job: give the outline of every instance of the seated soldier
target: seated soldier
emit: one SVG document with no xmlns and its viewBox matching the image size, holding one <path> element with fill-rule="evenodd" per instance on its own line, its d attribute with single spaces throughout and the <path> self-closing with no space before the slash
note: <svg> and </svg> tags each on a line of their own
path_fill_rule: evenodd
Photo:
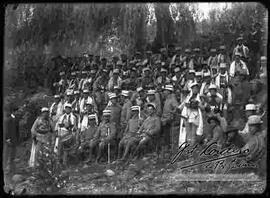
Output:
<svg viewBox="0 0 270 198">
<path fill-rule="evenodd" d="M 98 146 L 98 150 L 97 154 L 96 163 L 98 163 L 99 162 L 106 147 L 108 144 L 108 149 L 111 145 L 115 146 L 116 140 L 116 123 L 112 122 L 110 122 L 111 111 L 109 110 L 104 110 L 103 113 L 103 119 L 98 128 L 93 138 L 90 142 L 89 160 L 92 160 L 92 157 L 93 149 Z"/>
<path fill-rule="evenodd" d="M 122 150 L 124 150 L 123 156 L 122 156 L 121 160 L 122 160 L 126 159 L 131 147 L 134 146 L 134 142 L 135 144 L 137 140 L 136 133 L 139 129 L 143 121 L 143 120 L 139 115 L 140 110 L 140 106 L 132 106 L 131 109 L 131 117 L 129 120 L 123 135 L 124 135 L 119 144 L 118 149 L 118 160 L 121 156 Z"/>
<path fill-rule="evenodd" d="M 221 148 L 224 144 L 224 133 L 221 126 L 219 125 L 221 124 L 219 119 L 215 116 L 213 116 L 208 119 L 208 123 L 210 124 L 210 130 L 206 132 L 206 135 L 205 142 L 207 142 L 207 144 L 211 144 L 212 143 L 217 142 L 217 145 Z"/>
<path fill-rule="evenodd" d="M 137 133 L 139 134 L 138 140 L 138 144 L 135 150 L 134 154 L 136 157 L 137 158 L 141 157 L 144 152 L 146 144 L 154 142 L 153 141 L 153 137 L 159 133 L 161 128 L 161 123 L 160 119 L 156 114 L 156 108 L 155 104 L 151 103 L 149 103 L 148 106 L 148 116 L 144 121 Z"/>
<path fill-rule="evenodd" d="M 79 136 L 80 145 L 79 149 L 83 155 L 85 155 L 85 151 L 90 148 L 89 147 L 90 143 L 94 136 L 97 130 L 96 116 L 95 114 L 92 114 L 88 115 L 88 120 L 86 128 L 80 132 L 80 138 Z M 89 157 L 87 157 L 86 162 L 88 162 L 90 161 Z"/>
<path fill-rule="evenodd" d="M 256 106 L 253 104 L 247 104 L 245 107 L 245 116 L 248 121 L 248 118 L 253 115 L 256 115 Z M 239 132 L 239 133 L 244 139 L 245 140 L 247 141 L 249 135 L 248 131 L 249 132 L 248 122 L 246 122 L 245 126 L 242 131 L 241 129 Z"/>
<path fill-rule="evenodd" d="M 260 116 L 256 115 L 253 115 L 248 118 L 249 132 L 250 135 L 245 145 L 241 150 L 244 151 L 248 149 L 249 151 L 246 155 L 246 161 L 256 163 L 258 172 L 259 172 L 259 175 L 265 175 L 266 171 L 265 167 L 266 163 L 266 131 L 262 129 L 262 125 L 263 121 L 262 121 Z"/>
</svg>

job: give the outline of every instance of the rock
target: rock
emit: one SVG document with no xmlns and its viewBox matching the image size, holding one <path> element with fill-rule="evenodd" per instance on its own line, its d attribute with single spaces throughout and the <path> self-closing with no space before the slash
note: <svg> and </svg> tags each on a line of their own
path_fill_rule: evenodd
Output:
<svg viewBox="0 0 270 198">
<path fill-rule="evenodd" d="M 15 183 L 18 183 L 24 181 L 25 178 L 21 175 L 20 174 L 16 174 L 12 177 L 12 181 Z"/>
<path fill-rule="evenodd" d="M 109 169 L 107 171 L 106 169 L 105 175 L 110 177 L 115 175 L 114 171 L 113 171 Z"/>
</svg>

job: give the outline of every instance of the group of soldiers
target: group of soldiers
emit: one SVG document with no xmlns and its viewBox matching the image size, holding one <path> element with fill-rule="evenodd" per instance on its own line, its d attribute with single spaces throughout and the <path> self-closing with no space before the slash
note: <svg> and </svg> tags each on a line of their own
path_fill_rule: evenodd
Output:
<svg viewBox="0 0 270 198">
<path fill-rule="evenodd" d="M 250 65 L 249 49 L 243 43 L 243 37 L 238 37 L 237 44 L 230 57 L 225 45 L 210 49 L 207 57 L 201 55 L 200 48 L 193 49 L 177 47 L 170 52 L 165 48 L 161 48 L 159 54 L 153 54 L 150 50 L 144 53 L 136 52 L 134 56 L 129 58 L 126 54 L 110 58 L 95 56 L 85 53 L 82 57 L 80 62 L 70 59 L 68 64 L 60 64 L 59 79 L 52 83 L 54 102 L 48 106 L 41 109 L 41 114 L 35 121 L 31 130 L 32 137 L 36 146 L 36 150 L 40 150 L 44 144 L 49 144 L 59 156 L 59 160 L 64 166 L 68 165 L 69 154 L 74 151 L 83 157 L 85 163 L 108 161 L 125 161 L 129 159 L 139 158 L 149 152 L 169 151 L 174 144 L 175 149 L 185 142 L 202 145 L 217 142 L 217 146 L 221 148 L 233 144 L 242 149 L 248 148 L 252 151 L 248 155 L 249 159 L 259 161 L 264 157 L 266 141 L 266 109 L 267 94 L 266 57 L 261 55 L 257 65 Z M 178 142 L 175 146 L 175 137 L 171 131 L 177 130 Z"/>
</svg>

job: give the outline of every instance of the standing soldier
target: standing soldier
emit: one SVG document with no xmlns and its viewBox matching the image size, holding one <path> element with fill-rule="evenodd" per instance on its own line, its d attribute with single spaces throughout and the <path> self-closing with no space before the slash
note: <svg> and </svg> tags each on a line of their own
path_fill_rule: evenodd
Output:
<svg viewBox="0 0 270 198">
<path fill-rule="evenodd" d="M 109 95 L 110 99 L 111 105 L 105 109 L 110 110 L 110 121 L 111 123 L 115 123 L 116 129 L 118 132 L 115 137 L 117 142 L 119 142 L 122 137 L 122 132 L 120 130 L 120 124 L 119 126 L 121 119 L 121 113 L 122 107 L 118 104 L 117 99 L 118 101 L 118 96 L 114 93 L 113 93 Z"/>
<path fill-rule="evenodd" d="M 173 115 L 179 105 L 177 101 L 174 93 L 174 89 L 172 85 L 166 85 L 164 89 L 164 94 L 166 98 L 165 101 L 163 109 L 163 113 L 161 119 L 162 129 L 162 133 L 161 135 L 163 136 L 164 144 L 168 149 L 169 147 L 170 141 L 170 137 L 173 135 L 168 133 L 172 130 L 173 124 Z M 173 142 L 170 143 L 173 144 Z"/>
<path fill-rule="evenodd" d="M 129 91 L 123 90 L 121 94 L 124 100 L 123 102 L 124 102 L 122 107 L 121 114 L 121 130 L 125 130 L 126 126 L 127 123 L 130 117 L 130 112 L 132 104 L 129 97 Z"/>
</svg>

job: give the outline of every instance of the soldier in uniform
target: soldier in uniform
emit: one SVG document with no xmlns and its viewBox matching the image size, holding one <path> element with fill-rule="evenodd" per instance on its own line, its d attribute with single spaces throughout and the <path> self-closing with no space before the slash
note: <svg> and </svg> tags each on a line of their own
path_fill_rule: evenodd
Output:
<svg viewBox="0 0 270 198">
<path fill-rule="evenodd" d="M 248 118 L 249 132 L 250 135 L 245 145 L 241 150 L 244 151 L 248 149 L 249 151 L 246 155 L 246 160 L 249 162 L 256 163 L 257 167 L 255 171 L 261 176 L 265 176 L 266 166 L 266 133 L 265 129 L 263 132 L 262 127 L 262 125 L 263 121 L 262 121 L 260 116 L 256 115 L 253 115 Z"/>
<path fill-rule="evenodd" d="M 107 87 L 108 90 L 111 91 L 113 90 L 114 86 L 122 87 L 121 86 L 122 80 L 120 76 L 119 75 L 119 69 L 114 69 L 113 71 L 113 75 L 109 80 Z"/>
<path fill-rule="evenodd" d="M 170 133 L 171 129 L 173 126 L 173 115 L 179 105 L 177 101 L 174 93 L 174 89 L 172 85 L 166 85 L 164 89 L 164 94 L 166 97 L 163 108 L 163 111 L 161 119 L 162 129 L 162 133 L 161 135 L 163 136 L 162 140 L 164 140 L 163 145 L 169 148 L 171 134 Z"/>
<path fill-rule="evenodd" d="M 132 104 L 129 97 L 129 91 L 125 90 L 122 90 L 121 96 L 123 97 L 123 104 L 121 112 L 121 117 L 120 121 L 121 125 L 121 130 L 125 130 L 127 123 L 130 117 L 130 112 Z"/>
<path fill-rule="evenodd" d="M 246 123 L 244 128 L 242 129 L 244 130 L 240 130 L 239 133 L 243 138 L 245 140 L 247 140 L 249 135 L 248 132 L 249 134 L 249 129 L 248 125 L 249 127 L 247 120 L 248 122 L 248 118 L 253 115 L 257 115 L 257 110 L 255 105 L 253 104 L 247 104 L 245 107 L 245 117 Z"/>
<path fill-rule="evenodd" d="M 147 103 L 154 103 L 156 106 L 156 112 L 157 116 L 161 117 L 162 111 L 161 106 L 161 102 L 155 90 L 148 90 L 147 94 L 147 98 L 146 99 Z M 146 108 L 145 106 L 144 109 Z M 145 105 L 147 105 L 146 103 Z"/>
<path fill-rule="evenodd" d="M 122 107 L 118 104 L 117 99 L 118 101 L 118 96 L 114 93 L 113 93 L 109 96 L 110 98 L 111 105 L 105 109 L 110 110 L 110 122 L 116 124 L 116 129 L 118 132 L 115 137 L 115 139 L 118 143 L 122 137 L 122 132 L 120 132 L 120 128 L 121 129 L 119 125 L 121 122 L 121 113 Z"/>
<path fill-rule="evenodd" d="M 134 155 L 139 158 L 140 157 L 145 153 L 145 151 L 146 145 L 150 143 L 150 144 L 153 143 L 153 138 L 160 132 L 161 128 L 161 124 L 160 119 L 156 114 L 155 112 L 156 108 L 155 104 L 149 103 L 148 104 L 148 116 L 144 121 L 137 133 L 139 134 L 138 143 L 137 147 L 135 148 Z"/>
<path fill-rule="evenodd" d="M 81 130 L 80 135 L 80 145 L 79 150 L 80 148 L 83 152 L 88 148 L 89 150 L 90 144 L 90 143 L 94 137 L 95 133 L 96 134 L 98 126 L 96 122 L 96 114 L 91 114 L 87 116 L 88 120 L 87 125 L 84 129 L 85 130 Z M 87 158 L 86 157 L 86 162 L 90 162 L 91 161 L 91 157 L 89 154 Z"/>
<path fill-rule="evenodd" d="M 217 145 L 220 149 L 223 145 L 224 146 L 225 137 L 224 136 L 224 132 L 220 124 L 221 124 L 219 119 L 215 116 L 211 116 L 207 121 L 210 126 L 206 132 L 205 130 L 205 142 L 209 144 L 216 142 L 217 142 Z"/>
<path fill-rule="evenodd" d="M 92 156 L 92 151 L 97 145 L 98 147 L 98 149 L 96 161 L 97 163 L 101 160 L 102 154 L 107 153 L 103 151 L 107 150 L 108 145 L 109 146 L 112 147 L 116 145 L 116 123 L 114 122 L 110 122 L 111 111 L 109 110 L 104 110 L 103 113 L 103 117 L 102 122 L 101 122 L 93 139 L 90 143 L 90 152 L 89 157 L 91 160 Z"/>
<path fill-rule="evenodd" d="M 131 115 L 129 120 L 127 124 L 124 132 L 123 137 L 120 142 L 118 148 L 118 159 L 120 159 L 122 161 L 126 159 L 132 148 L 133 150 L 138 140 L 138 131 L 143 122 L 143 121 L 142 117 L 141 119 L 139 114 L 140 110 L 140 107 L 138 106 L 132 106 L 131 109 Z M 121 159 L 121 155 L 122 153 L 122 157 Z M 124 153 L 122 152 L 123 150 L 124 152 Z"/>
</svg>

